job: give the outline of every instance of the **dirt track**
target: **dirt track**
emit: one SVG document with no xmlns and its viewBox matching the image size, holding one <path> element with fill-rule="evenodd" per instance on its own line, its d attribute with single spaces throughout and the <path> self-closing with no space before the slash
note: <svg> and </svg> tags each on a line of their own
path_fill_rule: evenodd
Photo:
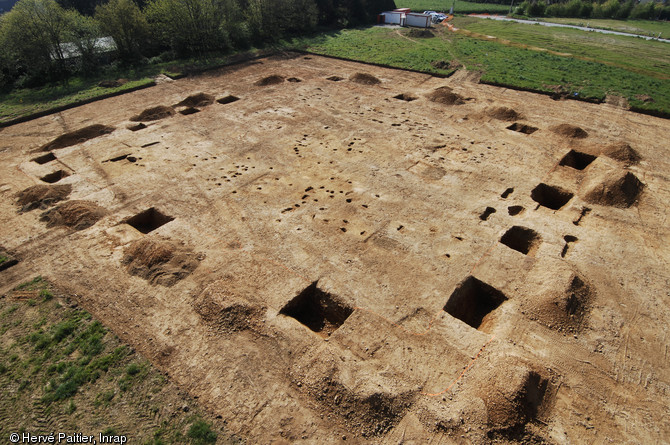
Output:
<svg viewBox="0 0 670 445">
<path fill-rule="evenodd" d="M 20 262 L 0 272 L 0 293 L 39 273 L 77 295 L 82 305 L 147 357 L 252 443 L 462 443 L 506 441 L 565 443 L 662 443 L 670 437 L 670 363 L 668 352 L 670 286 L 668 213 L 670 166 L 665 149 L 670 122 L 605 105 L 587 104 L 464 82 L 316 57 L 272 58 L 153 87 L 4 129 L 0 146 L 0 247 Z M 96 212 L 92 227 L 48 226 L 40 218 L 54 199 L 18 205 L 16 194 L 35 185 L 73 186 L 66 200 L 88 201 Z M 173 106 L 198 93 L 213 95 L 220 103 L 180 107 L 137 125 L 144 110 Z M 95 125 L 105 125 L 99 136 L 79 141 L 62 136 Z M 50 149 L 55 156 L 33 161 Z"/>
</svg>

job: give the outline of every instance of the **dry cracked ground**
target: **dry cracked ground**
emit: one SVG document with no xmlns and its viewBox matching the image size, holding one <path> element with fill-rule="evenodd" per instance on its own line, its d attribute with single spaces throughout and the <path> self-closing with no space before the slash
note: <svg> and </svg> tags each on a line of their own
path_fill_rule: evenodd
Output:
<svg viewBox="0 0 670 445">
<path fill-rule="evenodd" d="M 670 436 L 670 362 L 668 355 L 670 267 L 668 121 L 609 106 L 557 100 L 534 94 L 314 56 L 291 55 L 258 60 L 101 101 L 0 130 L 1 294 L 38 273 L 74 296 L 77 302 L 227 423 L 229 430 L 253 443 L 664 443 Z"/>
</svg>

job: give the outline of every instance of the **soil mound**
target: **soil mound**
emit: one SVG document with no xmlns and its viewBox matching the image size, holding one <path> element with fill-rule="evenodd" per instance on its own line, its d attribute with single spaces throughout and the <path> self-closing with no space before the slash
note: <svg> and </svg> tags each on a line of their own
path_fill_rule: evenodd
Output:
<svg viewBox="0 0 670 445">
<path fill-rule="evenodd" d="M 128 79 L 118 79 L 116 80 L 104 80 L 98 83 L 98 86 L 105 88 L 113 88 L 121 86 L 128 82 Z"/>
<path fill-rule="evenodd" d="M 202 107 L 210 105 L 214 103 L 215 97 L 211 95 L 202 92 L 190 96 L 178 103 L 173 107 Z"/>
<path fill-rule="evenodd" d="M 641 156 L 627 143 L 623 142 L 611 145 L 603 149 L 603 154 L 611 158 L 623 162 L 627 166 L 639 163 Z"/>
<path fill-rule="evenodd" d="M 72 184 L 65 184 L 63 185 L 55 185 L 51 186 L 43 185 L 36 185 L 25 189 L 17 194 L 17 204 L 21 207 L 19 211 L 22 212 L 26 212 L 38 208 L 45 209 L 59 201 L 66 199 L 72 191 Z"/>
<path fill-rule="evenodd" d="M 425 29 L 412 29 L 407 33 L 408 37 L 417 38 L 430 38 L 435 37 L 435 35 L 432 31 Z"/>
<path fill-rule="evenodd" d="M 18 264 L 18 260 L 11 255 L 0 245 L 0 271 L 2 271 L 17 264 Z"/>
<path fill-rule="evenodd" d="M 126 128 L 134 132 L 137 131 L 147 128 L 147 126 L 141 122 L 135 125 L 130 125 Z"/>
<path fill-rule="evenodd" d="M 464 104 L 465 102 L 463 97 L 455 93 L 453 93 L 450 87 L 443 86 L 438 88 L 428 95 L 427 97 L 430 101 L 446 105 L 457 105 Z"/>
<path fill-rule="evenodd" d="M 542 415 L 547 408 L 549 396 L 549 381 L 538 372 L 521 363 L 506 363 L 491 372 L 490 378 L 483 380 L 491 383 L 482 386 L 479 393 L 487 409 L 489 427 L 492 431 L 513 433 L 515 431 L 523 430 L 524 425 Z"/>
<path fill-rule="evenodd" d="M 584 196 L 584 200 L 589 203 L 612 206 L 622 208 L 627 208 L 633 205 L 637 200 L 645 185 L 631 172 L 627 173 L 609 177 L 594 186 L 587 191 Z"/>
<path fill-rule="evenodd" d="M 106 210 L 93 202 L 73 200 L 59 205 L 43 213 L 40 217 L 41 221 L 46 222 L 47 227 L 62 226 L 71 227 L 77 230 L 83 230 L 93 225 L 99 220 L 107 214 Z"/>
<path fill-rule="evenodd" d="M 132 243 L 124 249 L 124 256 L 122 263 L 130 274 L 146 279 L 153 285 L 157 284 L 169 287 L 190 274 L 197 268 L 200 258 L 189 249 L 178 243 L 169 240 L 154 238 L 143 238 Z"/>
<path fill-rule="evenodd" d="M 193 305 L 195 310 L 206 324 L 215 331 L 223 333 L 230 333 L 247 330 L 253 330 L 258 327 L 264 309 L 251 305 L 248 301 L 216 288 L 210 287 L 201 294 L 196 300 Z"/>
<path fill-rule="evenodd" d="M 520 114 L 511 108 L 505 107 L 496 107 L 488 110 L 487 115 L 493 118 L 504 121 L 514 121 L 521 118 Z"/>
<path fill-rule="evenodd" d="M 455 70 L 460 68 L 463 66 L 459 62 L 455 60 L 449 61 L 442 60 L 439 60 L 431 62 L 431 66 L 438 69 L 447 70 Z"/>
<path fill-rule="evenodd" d="M 524 309 L 530 318 L 551 329 L 570 332 L 576 332 L 580 330 L 590 310 L 590 303 L 593 297 L 591 289 L 580 276 L 573 275 L 563 288 L 551 289 L 542 295 L 537 296 L 532 304 Z"/>
<path fill-rule="evenodd" d="M 589 135 L 586 131 L 579 127 L 573 125 L 567 124 L 561 124 L 551 128 L 552 131 L 557 134 L 565 137 L 581 139 L 585 138 Z"/>
<path fill-rule="evenodd" d="M 382 82 L 376 77 L 372 75 L 365 73 L 357 73 L 350 77 L 350 80 L 357 83 L 365 85 L 376 85 Z"/>
<path fill-rule="evenodd" d="M 285 78 L 285 77 L 280 75 L 274 74 L 275 75 L 268 76 L 255 82 L 256 87 L 257 86 L 266 86 L 279 84 L 284 82 Z"/>
<path fill-rule="evenodd" d="M 147 121 L 151 121 L 163 119 L 171 116 L 175 114 L 175 110 L 171 107 L 165 106 L 157 106 L 150 108 L 146 109 L 139 114 L 134 116 L 130 118 L 130 121 L 136 122 Z"/>
<path fill-rule="evenodd" d="M 102 125 L 103 124 L 95 124 L 75 131 L 63 134 L 52 141 L 44 145 L 40 149 L 40 151 L 49 151 L 63 148 L 85 142 L 86 141 L 107 134 L 112 133 L 115 129 L 114 127 Z"/>
</svg>

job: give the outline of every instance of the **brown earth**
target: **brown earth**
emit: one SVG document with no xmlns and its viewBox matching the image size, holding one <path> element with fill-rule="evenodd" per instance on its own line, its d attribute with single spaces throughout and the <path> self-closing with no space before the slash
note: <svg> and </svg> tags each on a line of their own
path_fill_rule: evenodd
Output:
<svg viewBox="0 0 670 445">
<path fill-rule="evenodd" d="M 67 184 L 61 185 L 35 185 L 27 188 L 16 194 L 17 201 L 16 202 L 20 207 L 20 212 L 24 212 L 39 208 L 44 209 L 54 204 L 67 198 L 72 190 L 72 185 Z"/>
<path fill-rule="evenodd" d="M 128 273 L 145 279 L 151 283 L 171 287 L 178 281 L 184 279 L 196 269 L 201 258 L 189 249 L 173 241 L 153 238 L 144 238 L 133 242 L 124 249 L 124 256 L 120 263 L 125 265 Z"/>
<path fill-rule="evenodd" d="M 412 28 L 407 34 L 408 37 L 417 38 L 428 38 L 435 37 L 435 34 L 431 31 L 427 29 L 422 29 Z"/>
<path fill-rule="evenodd" d="M 215 97 L 212 95 L 201 92 L 190 96 L 173 106 L 176 107 L 202 107 L 210 105 L 214 103 Z"/>
<path fill-rule="evenodd" d="M 639 163 L 641 159 L 639 153 L 628 144 L 624 142 L 620 142 L 608 146 L 603 149 L 602 153 L 607 156 L 613 159 L 623 162 L 625 166 L 630 166 Z"/>
<path fill-rule="evenodd" d="M 263 78 L 259 80 L 254 84 L 257 86 L 263 86 L 276 85 L 284 82 L 285 81 L 285 77 L 281 75 L 274 74 Z"/>
<path fill-rule="evenodd" d="M 370 74 L 366 73 L 357 73 L 350 77 L 350 80 L 359 84 L 366 85 L 376 85 L 382 82 L 376 77 Z"/>
<path fill-rule="evenodd" d="M 487 110 L 487 115 L 491 117 L 499 120 L 508 121 L 514 121 L 519 119 L 522 117 L 514 109 L 506 107 L 497 107 Z"/>
<path fill-rule="evenodd" d="M 65 133 L 59 136 L 50 142 L 40 147 L 39 151 L 49 151 L 63 148 L 82 143 L 90 139 L 96 138 L 114 132 L 114 127 L 98 124 L 94 125 L 90 125 L 75 131 Z"/>
<path fill-rule="evenodd" d="M 553 100 L 546 96 L 321 57 L 263 59 L 159 85 L 6 128 L 0 158 L 1 245 L 21 261 L 1 272 L 0 293 L 42 272 L 195 397 L 224 420 L 230 431 L 257 443 L 663 443 L 670 436 L 669 407 L 670 231 L 667 226 L 670 168 L 665 148 L 670 122 L 603 104 Z M 82 233 L 46 227 L 34 212 L 17 213 L 15 195 L 55 169 L 35 161 L 32 151 L 73 128 L 84 128 L 92 117 L 117 130 L 59 151 L 57 161 L 68 168 L 72 199 L 90 201 L 109 213 Z M 179 114 L 135 132 L 127 128 L 131 116 L 164 103 L 174 104 L 200 91 L 224 99 L 187 116 Z M 260 89 L 254 84 L 272 72 L 303 80 Z M 487 115 L 493 108 L 513 109 L 524 121 L 506 122 Z M 341 81 L 363 71 L 384 82 L 370 85 Z M 588 138 L 567 137 L 552 130 L 568 122 L 567 136 L 588 133 Z M 131 154 L 135 162 L 104 162 Z M 430 99 L 444 96 L 455 108 Z"/>
<path fill-rule="evenodd" d="M 430 101 L 446 105 L 460 105 L 465 103 L 464 98 L 458 94 L 452 91 L 451 87 L 444 86 L 436 89 L 432 92 L 426 96 Z"/>
<path fill-rule="evenodd" d="M 575 138 L 582 139 L 588 137 L 588 133 L 580 127 L 574 125 L 568 124 L 563 123 L 553 127 L 550 129 L 556 134 L 570 138 Z"/>
<path fill-rule="evenodd" d="M 84 201 L 75 200 L 66 202 L 46 211 L 40 216 L 40 220 L 46 222 L 47 227 L 62 226 L 71 227 L 77 230 L 83 230 L 93 225 L 99 220 L 106 215 L 105 209 L 90 201 Z"/>
<path fill-rule="evenodd" d="M 164 106 L 158 106 L 152 107 L 144 110 L 140 113 L 136 115 L 129 118 L 129 120 L 134 122 L 151 121 L 163 119 L 174 115 L 175 111 L 172 107 Z M 137 129 L 141 129 L 138 124 L 135 128 Z"/>
</svg>

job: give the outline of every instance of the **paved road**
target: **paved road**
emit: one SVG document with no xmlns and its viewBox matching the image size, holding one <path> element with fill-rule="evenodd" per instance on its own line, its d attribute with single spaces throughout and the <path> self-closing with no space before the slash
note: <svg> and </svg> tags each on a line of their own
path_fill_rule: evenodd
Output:
<svg viewBox="0 0 670 445">
<path fill-rule="evenodd" d="M 516 19 L 495 15 L 489 15 L 471 14 L 468 16 L 503 21 L 510 21 L 527 24 L 537 24 L 543 26 L 568 28 L 577 29 L 585 31 L 595 32 L 609 34 L 642 38 L 646 40 L 652 40 L 670 43 L 670 39 L 663 39 L 642 35 L 622 32 L 609 30 L 586 27 L 565 24 L 546 22 L 530 20 Z"/>
</svg>

